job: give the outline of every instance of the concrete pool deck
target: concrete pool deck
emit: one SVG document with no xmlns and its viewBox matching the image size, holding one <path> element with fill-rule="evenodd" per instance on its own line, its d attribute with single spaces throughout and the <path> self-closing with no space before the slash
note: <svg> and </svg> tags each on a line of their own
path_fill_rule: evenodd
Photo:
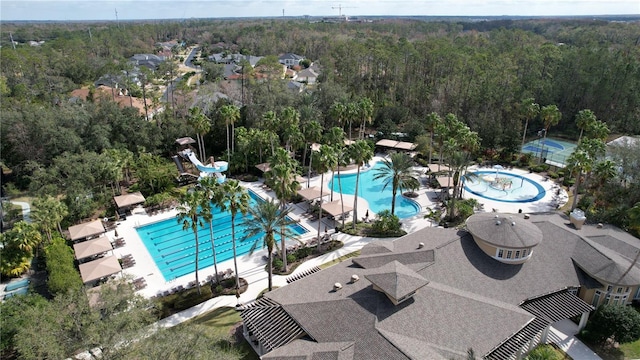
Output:
<svg viewBox="0 0 640 360">
<path fill-rule="evenodd" d="M 112 251 L 119 258 L 130 253 L 137 262 L 134 266 L 123 270 L 122 274 L 134 278 L 145 277 L 147 286 L 137 292 L 144 297 L 153 297 L 180 286 L 185 286 L 196 279 L 194 273 L 166 281 L 137 233 L 136 228 L 152 223 L 176 217 L 177 211 L 173 209 L 153 216 L 146 214 L 143 208 L 139 207 L 124 221 L 119 222 L 117 227 L 118 237 L 125 238 L 126 244 Z M 295 274 L 358 250 L 367 243 L 377 239 L 365 237 L 352 236 L 342 233 L 334 233 L 332 229 L 341 221 L 324 218 L 319 222 L 309 220 L 302 216 L 307 209 L 304 203 L 292 204 L 292 218 L 309 231 L 300 238 L 301 243 L 310 240 L 317 235 L 319 224 L 321 234 L 325 229 L 331 229 L 332 238 L 342 241 L 344 245 L 341 249 L 306 262 L 297 268 Z M 525 170 L 515 169 L 513 170 L 502 170 L 526 177 L 537 182 L 546 189 L 546 195 L 538 201 L 530 203 L 508 203 L 479 198 L 479 202 L 484 204 L 484 212 L 498 211 L 508 213 L 516 213 L 520 210 L 525 213 L 555 211 L 558 201 L 566 203 L 568 196 L 562 189 L 560 197 L 556 197 L 554 189 L 555 183 L 537 174 L 531 174 Z M 267 272 L 264 271 L 266 250 L 260 249 L 252 255 L 245 254 L 238 257 L 238 274 L 247 280 L 250 286 L 240 297 L 240 303 L 252 302 L 260 292 L 267 287 Z M 440 190 L 421 186 L 418 198 L 414 199 L 421 207 L 421 212 L 413 217 L 402 219 L 403 229 L 410 233 L 425 227 L 437 226 L 423 216 L 431 209 L 439 208 L 441 202 L 436 198 Z M 211 300 L 161 321 L 161 326 L 171 326 L 221 306 L 236 306 L 236 296 L 222 296 Z M 241 184 L 265 199 L 273 198 L 275 193 L 262 187 L 262 182 Z M 358 198 L 358 217 L 362 219 L 369 208 L 366 200 Z M 199 270 L 199 278 L 201 282 L 214 273 L 214 266 Z M 234 268 L 233 259 L 218 263 L 218 272 Z M 273 286 L 285 286 L 287 276 L 275 276 L 273 280 Z M 330 195 L 330 191 L 327 185 L 331 178 L 331 172 L 324 175 L 324 194 Z M 353 205 L 354 195 L 343 195 L 345 204 Z M 320 186 L 320 176 L 314 176 L 310 182 L 310 186 Z M 109 231 L 106 236 L 115 239 L 114 231 Z M 416 173 L 423 173 L 424 169 L 416 166 Z M 336 192 L 333 200 L 339 199 L 340 194 Z M 348 170 L 341 173 L 357 172 L 355 170 Z M 345 222 L 352 221 L 351 216 L 346 218 Z M 370 210 L 370 219 L 375 215 Z M 381 159 L 377 156 L 372 162 Z M 469 171 L 477 170 L 472 167 Z M 386 240 L 393 241 L 394 237 Z M 293 239 L 290 244 L 296 243 Z M 301 186 L 306 187 L 306 183 Z"/>
</svg>

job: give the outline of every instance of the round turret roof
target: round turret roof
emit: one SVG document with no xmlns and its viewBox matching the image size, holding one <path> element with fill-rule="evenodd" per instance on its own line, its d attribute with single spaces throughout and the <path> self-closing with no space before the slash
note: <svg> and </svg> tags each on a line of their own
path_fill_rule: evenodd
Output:
<svg viewBox="0 0 640 360">
<path fill-rule="evenodd" d="M 543 237 L 541 230 L 529 220 L 525 220 L 522 215 L 495 213 L 480 213 L 470 216 L 466 221 L 466 226 L 468 231 L 473 235 L 475 239 L 497 247 L 516 248 L 529 248 L 538 245 Z"/>
</svg>

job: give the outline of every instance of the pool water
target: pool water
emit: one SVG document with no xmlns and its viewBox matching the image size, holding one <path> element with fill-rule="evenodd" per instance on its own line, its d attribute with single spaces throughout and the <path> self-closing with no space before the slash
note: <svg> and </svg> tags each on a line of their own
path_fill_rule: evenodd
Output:
<svg viewBox="0 0 640 360">
<path fill-rule="evenodd" d="M 195 272 L 195 236 L 191 228 L 185 231 L 175 217 L 140 227 L 136 229 L 143 242 L 167 282 L 174 279 Z M 233 252 L 231 232 L 231 213 L 227 211 L 221 211 L 214 206 L 213 223 L 213 231 L 216 254 L 216 261 L 220 263 L 233 258 Z M 210 225 L 207 223 L 198 228 L 199 256 L 199 271 L 213 265 L 213 255 L 209 229 Z M 262 233 L 245 240 L 246 228 L 241 225 L 245 217 L 238 213 L 235 220 L 235 235 L 236 251 L 238 256 L 248 253 L 255 240 L 261 241 L 257 249 L 262 249 Z M 298 224 L 289 226 L 293 233 L 299 235 L 309 231 Z M 249 191 L 252 207 L 264 200 L 254 193 Z M 278 243 L 280 238 L 276 236 Z"/>
<path fill-rule="evenodd" d="M 475 176 L 465 180 L 464 185 L 465 190 L 475 195 L 488 199 L 502 202 L 517 203 L 524 203 L 536 201 L 541 199 L 545 196 L 546 192 L 543 187 L 536 182 L 525 177 L 507 172 L 485 171 L 475 171 Z"/>
<path fill-rule="evenodd" d="M 373 180 L 376 170 L 385 166 L 382 162 L 377 162 L 374 166 L 368 169 L 363 167 L 360 174 L 358 196 L 364 198 L 368 203 L 371 210 L 376 213 L 386 209 L 391 210 L 392 191 L 391 184 L 383 190 L 384 184 L 383 180 Z M 407 218 L 415 215 L 420 212 L 420 206 L 415 202 L 402 196 L 399 190 L 396 196 L 395 213 L 399 218 Z M 355 195 L 356 172 L 351 174 L 339 174 L 342 189 L 342 194 Z M 337 192 L 339 191 L 339 187 L 338 174 L 329 182 L 329 188 Z M 360 214 L 357 216 L 364 216 L 364 213 Z"/>
</svg>

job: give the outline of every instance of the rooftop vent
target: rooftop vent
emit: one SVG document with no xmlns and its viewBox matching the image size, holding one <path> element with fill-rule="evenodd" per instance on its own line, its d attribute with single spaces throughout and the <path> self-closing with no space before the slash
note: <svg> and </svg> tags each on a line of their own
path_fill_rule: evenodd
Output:
<svg viewBox="0 0 640 360">
<path fill-rule="evenodd" d="M 354 283 L 358 281 L 359 280 L 359 276 L 355 274 L 354 273 L 351 277 L 351 282 Z"/>
<path fill-rule="evenodd" d="M 515 226 L 516 225 L 515 221 L 510 224 L 513 226 Z"/>
<path fill-rule="evenodd" d="M 501 221 L 497 220 L 496 223 L 496 225 L 501 225 Z"/>
<path fill-rule="evenodd" d="M 333 286 L 333 290 L 336 291 L 340 291 L 338 290 L 342 289 L 342 284 L 341 284 L 337 282 L 337 284 L 336 282 Z"/>
<path fill-rule="evenodd" d="M 598 229 L 602 229 L 604 226 L 602 223 L 598 223 L 597 226 Z"/>
<path fill-rule="evenodd" d="M 425 244 L 422 242 L 421 241 L 418 245 L 418 249 L 420 249 L 424 248 Z"/>
</svg>

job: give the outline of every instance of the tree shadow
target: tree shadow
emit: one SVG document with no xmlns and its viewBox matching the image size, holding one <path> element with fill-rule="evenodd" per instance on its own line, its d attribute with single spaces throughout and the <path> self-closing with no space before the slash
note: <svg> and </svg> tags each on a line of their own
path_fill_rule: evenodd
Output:
<svg viewBox="0 0 640 360">
<path fill-rule="evenodd" d="M 481 250 L 475 242 L 470 234 L 468 234 L 460 238 L 460 244 L 465 255 L 469 263 L 475 267 L 479 271 L 486 276 L 498 280 L 504 280 L 509 279 L 517 275 L 522 268 L 522 264 L 504 264 L 490 257 Z"/>
</svg>

